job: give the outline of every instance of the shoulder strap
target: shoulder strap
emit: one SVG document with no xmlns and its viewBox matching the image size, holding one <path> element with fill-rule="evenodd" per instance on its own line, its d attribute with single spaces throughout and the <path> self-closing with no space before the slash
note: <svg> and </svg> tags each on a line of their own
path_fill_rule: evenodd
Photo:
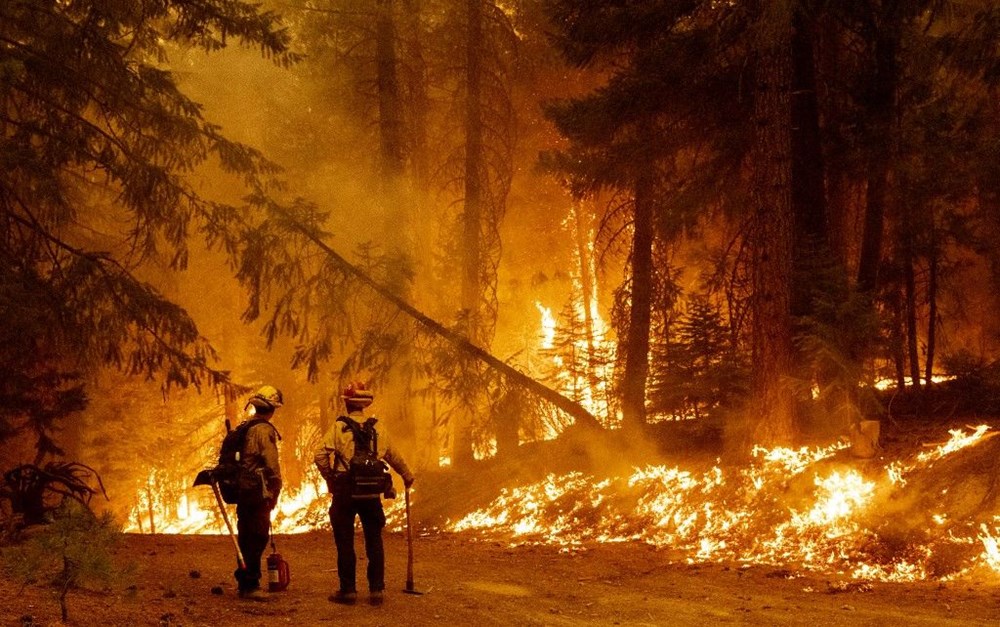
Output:
<svg viewBox="0 0 1000 627">
<path fill-rule="evenodd" d="M 371 447 L 372 452 L 377 456 L 378 454 L 378 434 L 375 428 L 375 424 L 379 421 L 374 417 L 370 417 L 364 422 L 364 430 L 370 434 L 372 446 Z"/>
<path fill-rule="evenodd" d="M 356 436 L 356 431 L 360 429 L 360 425 L 350 417 L 346 416 L 339 416 L 335 421 L 345 424 L 340 430 L 345 433 L 348 431 L 352 431 L 352 438 Z M 335 448 L 333 451 L 335 459 L 334 460 L 333 469 L 334 471 L 338 462 L 342 465 L 345 472 L 349 470 L 348 462 L 344 458 L 340 451 Z"/>
<path fill-rule="evenodd" d="M 240 440 L 240 448 L 242 449 L 246 442 L 250 429 L 258 424 L 264 423 L 271 427 L 280 442 L 282 438 L 280 433 L 274 425 L 267 418 L 255 418 L 241 424 L 237 427 L 237 431 L 242 431 L 239 436 Z"/>
<path fill-rule="evenodd" d="M 336 421 L 344 423 L 344 427 L 342 427 L 342 432 L 347 432 L 349 429 L 353 432 L 359 428 L 360 428 L 360 424 L 353 419 L 347 416 L 339 416 Z"/>
</svg>

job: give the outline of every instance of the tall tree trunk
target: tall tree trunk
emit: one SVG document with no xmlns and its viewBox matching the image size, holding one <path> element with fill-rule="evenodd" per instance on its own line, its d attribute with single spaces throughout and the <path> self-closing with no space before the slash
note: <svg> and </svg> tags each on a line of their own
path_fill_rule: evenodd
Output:
<svg viewBox="0 0 1000 627">
<path fill-rule="evenodd" d="M 421 24 L 422 6 L 421 0 L 403 0 L 403 23 L 407 36 L 405 63 L 408 70 L 406 83 L 408 87 L 409 101 L 407 109 L 410 113 L 410 156 L 415 186 L 420 193 L 426 192 L 429 187 L 429 176 L 427 134 L 427 118 L 429 110 L 429 100 L 427 92 L 427 64 L 424 56 L 423 43 L 423 28 Z"/>
<path fill-rule="evenodd" d="M 828 162 L 824 162 L 828 238 L 831 251 L 839 266 L 846 268 L 853 266 L 852 252 L 854 215 L 855 210 L 849 199 L 849 177 L 837 153 L 832 153 Z M 846 46 L 843 26 L 831 15 L 827 14 L 820 17 L 818 23 L 814 25 L 814 53 L 818 56 L 817 67 L 822 80 L 829 76 L 836 76 L 843 68 Z M 839 137 L 849 105 L 844 94 L 830 89 L 822 99 L 822 112 L 816 116 L 825 120 L 824 131 L 828 134 L 835 134 L 832 143 L 840 144 Z"/>
<path fill-rule="evenodd" d="M 918 348 L 917 307 L 917 293 L 915 273 L 914 230 L 912 215 L 912 203 L 904 198 L 900 203 L 900 217 L 899 224 L 900 230 L 901 256 L 904 296 L 905 334 L 911 383 L 914 390 L 920 390 L 920 362 Z M 909 187 L 904 180 L 900 182 L 900 188 L 905 191 Z"/>
<path fill-rule="evenodd" d="M 396 33 L 394 22 L 393 0 L 376 0 L 376 52 L 375 59 L 379 117 L 380 159 L 380 172 L 384 181 L 393 181 L 402 176 L 404 168 L 404 145 L 401 96 L 397 70 Z"/>
<path fill-rule="evenodd" d="M 914 390 L 920 390 L 920 363 L 918 347 L 917 313 L 916 296 L 916 286 L 913 255 L 908 246 L 902 261 L 904 278 L 904 301 L 906 344 L 911 383 Z"/>
<path fill-rule="evenodd" d="M 483 183 L 482 176 L 484 165 L 483 125 L 481 101 L 482 65 L 482 13 L 481 0 L 467 0 L 466 67 L 465 71 L 466 91 L 465 114 L 464 197 L 464 210 L 462 216 L 462 259 L 461 306 L 468 318 L 469 325 L 468 336 L 474 342 L 480 341 L 478 319 L 483 288 L 480 278 L 482 258 Z"/>
<path fill-rule="evenodd" d="M 622 404 L 623 428 L 643 427 L 646 423 L 645 393 L 649 367 L 649 341 L 652 295 L 653 270 L 652 266 L 654 185 L 651 166 L 639 168 L 634 185 L 634 197 L 633 234 L 631 260 L 631 274 L 629 318 L 627 333 L 624 344 L 625 360 L 622 387 Z M 644 138 L 649 137 L 648 126 L 638 134 Z"/>
<path fill-rule="evenodd" d="M 936 225 L 932 219 L 931 245 L 929 258 L 928 299 L 928 313 L 927 346 L 925 377 L 925 385 L 929 387 L 933 382 L 938 310 L 937 304 L 939 261 L 936 233 Z"/>
<path fill-rule="evenodd" d="M 147 483 L 146 489 L 147 505 L 147 510 L 149 519 L 150 533 L 152 534 L 156 534 L 156 527 L 154 511 L 155 511 L 154 502 L 154 496 L 152 486 Z"/>
<path fill-rule="evenodd" d="M 378 164 L 386 249 L 391 259 L 397 262 L 390 264 L 389 284 L 399 290 L 402 296 L 407 297 L 407 283 L 404 260 L 412 255 L 413 246 L 409 239 L 410 234 L 409 203 L 403 201 L 402 189 L 405 160 L 401 92 L 397 69 L 396 36 L 394 22 L 393 0 L 376 0 L 376 49 L 375 56 L 379 142 Z"/>
<path fill-rule="evenodd" d="M 422 20 L 423 10 L 422 0 L 402 0 L 401 27 L 402 82 L 408 124 L 405 124 L 410 172 L 409 198 L 411 206 L 411 241 L 415 244 L 414 255 L 423 242 L 434 241 L 436 234 L 437 216 L 433 215 L 429 200 L 431 186 L 427 134 L 429 110 L 427 67 L 423 46 L 424 28 Z M 412 427 L 415 433 L 433 433 L 439 431 L 431 416 L 413 411 L 412 402 L 406 408 L 412 419 Z M 410 300 L 423 308 L 429 304 L 421 302 L 420 294 L 432 292 L 426 288 L 426 282 L 434 280 L 432 273 L 418 272 L 412 279 L 412 291 Z M 406 393 L 407 398 L 416 398 L 409 389 Z M 432 462 L 438 462 L 436 453 Z"/>
<path fill-rule="evenodd" d="M 757 133 L 751 155 L 752 180 L 751 187 L 754 214 L 753 271 L 753 352 L 756 365 L 753 375 L 753 408 L 759 421 L 753 430 L 753 439 L 765 445 L 789 442 L 795 434 L 794 391 L 790 383 L 793 370 L 791 295 L 794 215 L 791 194 L 791 108 L 789 97 L 792 72 L 790 54 L 790 16 L 787 23 L 775 25 L 772 43 L 758 61 L 756 83 L 758 91 L 754 107 L 754 121 Z"/>
<path fill-rule="evenodd" d="M 593 258 L 590 226 L 583 216 L 584 212 L 581 206 L 581 201 L 575 201 L 573 207 L 573 212 L 578 263 L 580 273 L 583 320 L 586 333 L 588 376 L 593 375 L 594 365 L 595 339 L 594 319 L 591 304 L 594 299 L 592 262 Z"/>
<path fill-rule="evenodd" d="M 904 300 L 899 289 L 894 289 L 889 295 L 889 302 L 892 324 L 889 340 L 891 353 L 893 360 L 897 392 L 905 392 L 906 380 L 905 370 L 906 362 L 904 319 Z"/>
<path fill-rule="evenodd" d="M 868 107 L 872 130 L 868 140 L 866 207 L 858 271 L 858 287 L 862 293 L 873 294 L 877 286 L 882 253 L 884 224 L 889 192 L 889 179 L 895 144 L 895 126 L 896 96 L 899 74 L 897 56 L 901 24 L 893 1 L 880 18 L 873 18 L 875 70 Z"/>
<path fill-rule="evenodd" d="M 792 58 L 791 121 L 791 200 L 794 214 L 795 236 L 795 259 L 800 262 L 813 255 L 826 254 L 829 238 L 826 200 L 824 184 L 825 174 L 816 86 L 814 50 L 814 22 L 799 9 L 794 16 L 794 25 L 791 42 Z M 796 289 L 792 312 L 799 316 L 809 314 L 808 289 Z"/>
<path fill-rule="evenodd" d="M 979 209 L 986 231 L 985 236 L 990 243 L 1000 241 L 1000 167 L 997 167 L 994 176 L 986 177 L 980 180 L 978 197 Z M 985 252 L 986 262 L 989 269 L 990 290 L 991 300 L 994 311 L 1000 311 L 1000 250 L 991 245 Z M 984 322 L 987 333 L 996 337 L 1000 337 L 1000 317 L 994 316 Z"/>
<path fill-rule="evenodd" d="M 473 343 L 480 346 L 483 342 L 481 322 L 483 286 L 480 279 L 483 250 L 482 229 L 484 193 L 482 176 L 484 168 L 483 124 L 481 100 L 483 40 L 482 0 L 466 0 L 465 83 L 466 92 L 464 130 L 465 135 L 464 176 L 464 210 L 462 216 L 461 305 L 465 319 L 465 335 Z M 473 442 L 472 427 L 474 404 L 471 399 L 467 399 L 467 406 L 456 424 L 454 437 L 455 451 L 453 456 L 456 466 L 471 462 Z"/>
<path fill-rule="evenodd" d="M 791 110 L 791 202 L 794 219 L 793 260 L 793 283 L 791 293 L 791 312 L 794 319 L 813 315 L 814 274 L 817 268 L 827 265 L 830 252 L 829 233 L 825 187 L 825 170 L 816 86 L 815 53 L 815 19 L 800 6 L 794 13 L 791 40 L 792 81 L 790 98 Z M 821 388 L 826 388 L 830 378 L 830 372 L 816 371 L 810 372 L 810 356 L 795 351 L 794 358 L 798 364 L 796 370 L 819 384 Z M 811 400 L 803 385 L 797 399 L 799 405 L 804 406 Z"/>
</svg>

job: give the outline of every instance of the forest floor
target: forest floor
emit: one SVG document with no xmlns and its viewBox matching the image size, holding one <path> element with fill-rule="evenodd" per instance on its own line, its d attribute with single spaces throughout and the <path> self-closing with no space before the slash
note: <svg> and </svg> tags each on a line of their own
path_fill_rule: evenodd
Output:
<svg viewBox="0 0 1000 627">
<path fill-rule="evenodd" d="M 739 567 L 725 564 L 687 565 L 671 559 L 670 553 L 639 544 L 601 545 L 570 554 L 553 547 L 512 547 L 447 533 L 422 535 L 415 540 L 415 588 L 424 595 L 405 594 L 406 540 L 400 533 L 386 533 L 387 589 L 382 607 L 370 607 L 363 589 L 355 606 L 338 606 L 326 600 L 336 586 L 335 556 L 330 535 L 315 532 L 277 539 L 277 545 L 291 565 L 292 582 L 287 591 L 272 594 L 267 602 L 240 600 L 235 593 L 231 574 L 232 548 L 225 536 L 128 536 L 120 552 L 138 563 L 134 586 L 125 593 L 74 591 L 69 594 L 70 624 L 138 626 L 223 625 L 259 626 L 292 625 L 681 625 L 728 624 L 811 625 L 984 625 L 1000 621 L 1000 582 L 970 581 L 853 585 L 849 581 L 771 567 Z M 59 625 L 59 605 L 50 593 L 38 588 L 19 589 L 8 580 L 0 580 L 0 625 Z"/>
<path fill-rule="evenodd" d="M 335 550 L 329 531 L 276 537 L 277 548 L 290 564 L 292 581 L 287 591 L 272 594 L 266 603 L 238 599 L 232 575 L 234 560 L 232 544 L 226 535 L 126 535 L 115 557 L 135 565 L 130 584 L 103 591 L 73 590 L 68 595 L 69 625 L 160 626 L 240 625 L 244 627 L 285 625 L 698 625 L 711 624 L 818 625 L 981 625 L 1000 623 L 1000 577 L 984 574 L 944 582 L 870 583 L 795 569 L 790 565 L 687 564 L 685 555 L 639 543 L 592 544 L 575 551 L 483 540 L 473 534 L 440 532 L 442 518 L 469 510 L 471 497 L 487 502 L 491 497 L 481 487 L 489 483 L 496 492 L 502 469 L 484 469 L 465 495 L 456 487 L 421 505 L 414 542 L 416 595 L 404 594 L 407 555 L 405 535 L 398 531 L 386 531 L 387 589 L 382 607 L 369 607 L 363 581 L 365 562 L 360 532 L 357 539 L 361 595 L 353 608 L 332 604 L 326 599 L 337 587 Z M 10 578 L 0 577 L 0 625 L 60 625 L 60 605 L 50 589 L 35 586 L 21 587 Z M 978 424 L 979 420 L 887 423 L 883 433 L 884 452 L 889 459 L 947 439 L 947 428 Z M 434 478 L 423 477 L 421 493 L 434 494 Z"/>
</svg>

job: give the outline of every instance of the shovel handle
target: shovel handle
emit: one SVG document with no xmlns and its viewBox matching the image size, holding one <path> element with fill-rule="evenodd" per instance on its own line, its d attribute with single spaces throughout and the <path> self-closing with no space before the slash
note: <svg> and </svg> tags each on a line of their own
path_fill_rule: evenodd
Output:
<svg viewBox="0 0 1000 627">
<path fill-rule="evenodd" d="M 216 481 L 214 479 L 211 483 L 219 508 L 236 552 L 238 566 L 240 570 L 246 570 L 246 565 L 235 535 L 230 521 Z"/>
<path fill-rule="evenodd" d="M 404 492 L 406 523 L 406 533 L 408 554 L 407 559 L 407 567 L 406 590 L 410 591 L 414 590 L 413 575 L 413 557 L 412 534 L 411 528 L 409 487 L 405 487 Z"/>
</svg>

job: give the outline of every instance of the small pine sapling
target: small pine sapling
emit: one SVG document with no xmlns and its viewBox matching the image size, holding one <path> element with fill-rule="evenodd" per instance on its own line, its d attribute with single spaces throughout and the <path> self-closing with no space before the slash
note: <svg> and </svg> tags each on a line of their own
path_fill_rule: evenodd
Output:
<svg viewBox="0 0 1000 627">
<path fill-rule="evenodd" d="M 53 522 L 24 537 L 20 543 L 0 549 L 0 562 L 11 577 L 23 585 L 49 586 L 59 602 L 63 623 L 69 619 L 67 596 L 70 591 L 92 584 L 111 586 L 124 582 L 131 576 L 132 566 L 115 561 L 114 550 L 121 538 L 121 531 L 110 512 L 98 515 L 79 502 L 67 498 L 56 511 Z"/>
</svg>

